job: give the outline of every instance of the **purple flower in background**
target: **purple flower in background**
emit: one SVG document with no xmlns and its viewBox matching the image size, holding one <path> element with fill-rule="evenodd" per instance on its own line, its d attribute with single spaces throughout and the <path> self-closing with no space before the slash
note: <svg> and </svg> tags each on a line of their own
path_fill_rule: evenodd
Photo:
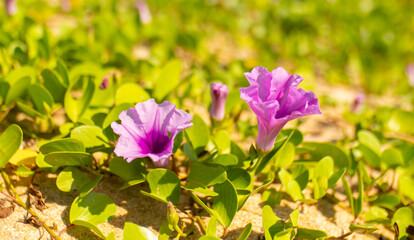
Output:
<svg viewBox="0 0 414 240">
<path fill-rule="evenodd" d="M 406 65 L 406 74 L 409 79 L 409 85 L 412 87 L 414 87 L 414 63 L 410 63 Z"/>
<path fill-rule="evenodd" d="M 121 156 L 125 158 L 128 163 L 137 158 L 149 157 L 153 162 L 156 167 L 167 167 L 169 158 L 172 153 L 174 140 L 175 136 L 181 131 L 192 126 L 192 116 L 184 111 L 177 109 L 175 105 L 167 101 L 157 105 L 154 99 L 150 99 L 144 102 L 138 103 L 135 107 L 120 113 L 119 117 L 122 123 L 112 122 L 111 126 L 115 133 L 119 135 L 120 137 L 114 151 L 117 156 Z"/>
<path fill-rule="evenodd" d="M 210 108 L 210 116 L 215 119 L 219 121 L 223 119 L 224 118 L 225 108 L 226 99 L 228 95 L 228 87 L 220 82 L 215 82 L 210 85 L 210 92 L 212 100 L 212 102 Z"/>
<path fill-rule="evenodd" d="M 259 66 L 254 68 L 251 72 L 244 73 L 251 86 L 244 88 L 240 88 L 241 98 L 247 102 L 257 117 L 258 126 L 257 147 L 265 152 L 270 151 L 273 147 L 276 137 L 285 124 L 291 120 L 304 116 L 321 113 L 317 99 L 313 92 L 304 90 L 297 87 L 303 78 L 297 75 L 291 75 L 281 67 L 269 72 L 264 68 Z"/>
<path fill-rule="evenodd" d="M 61 8 L 63 12 L 69 12 L 71 9 L 71 1 L 69 0 L 61 0 Z"/>
<path fill-rule="evenodd" d="M 361 109 L 362 105 L 365 101 L 366 96 L 365 95 L 364 93 L 358 93 L 352 105 L 351 110 L 354 113 L 359 113 Z"/>
<path fill-rule="evenodd" d="M 115 71 L 111 71 L 104 76 L 100 85 L 99 88 L 102 90 L 106 89 L 109 85 L 109 81 L 110 77 L 114 76 L 118 73 Z"/>
<path fill-rule="evenodd" d="M 16 0 L 4 0 L 4 6 L 7 14 L 10 15 L 14 15 L 17 11 L 17 9 Z"/>
<path fill-rule="evenodd" d="M 152 20 L 152 16 L 147 3 L 145 0 L 140 0 L 136 2 L 135 6 L 139 13 L 140 20 L 143 24 L 147 24 L 151 22 Z"/>
</svg>

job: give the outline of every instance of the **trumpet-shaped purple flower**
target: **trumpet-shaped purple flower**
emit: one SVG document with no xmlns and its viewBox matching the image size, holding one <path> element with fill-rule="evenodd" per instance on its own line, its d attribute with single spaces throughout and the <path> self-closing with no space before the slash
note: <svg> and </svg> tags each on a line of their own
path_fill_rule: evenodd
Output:
<svg viewBox="0 0 414 240">
<path fill-rule="evenodd" d="M 114 151 L 117 156 L 121 156 L 125 158 L 128 163 L 137 158 L 149 157 L 153 162 L 156 167 L 167 167 L 169 157 L 172 153 L 175 136 L 181 131 L 192 126 L 192 116 L 184 111 L 175 108 L 175 105 L 167 101 L 157 104 L 153 98 L 144 102 L 138 103 L 135 107 L 120 113 L 119 117 L 122 124 L 116 122 L 112 122 L 111 126 L 115 133 L 119 135 L 120 137 Z"/>
<path fill-rule="evenodd" d="M 210 85 L 210 90 L 212 101 L 210 108 L 210 116 L 215 119 L 219 121 L 223 119 L 224 118 L 225 108 L 226 99 L 228 95 L 228 87 L 220 82 L 215 82 Z"/>
<path fill-rule="evenodd" d="M 281 67 L 269 72 L 264 68 L 259 66 L 254 68 L 251 72 L 244 73 L 251 86 L 244 88 L 240 88 L 241 98 L 247 102 L 252 110 L 257 115 L 258 129 L 258 134 L 256 142 L 258 148 L 266 152 L 272 149 L 276 138 L 279 132 L 288 121 L 304 116 L 321 113 L 317 99 L 313 92 L 304 90 L 296 87 L 304 79 L 297 75 L 291 75 Z"/>
</svg>

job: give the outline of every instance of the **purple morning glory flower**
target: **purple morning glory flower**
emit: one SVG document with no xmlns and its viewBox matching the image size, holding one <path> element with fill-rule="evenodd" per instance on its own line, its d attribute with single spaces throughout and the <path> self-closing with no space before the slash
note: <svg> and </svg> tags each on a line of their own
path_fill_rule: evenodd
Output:
<svg viewBox="0 0 414 240">
<path fill-rule="evenodd" d="M 244 73 L 251 86 L 244 88 L 240 88 L 241 98 L 247 102 L 252 110 L 257 115 L 258 129 L 258 134 L 256 142 L 258 148 L 266 152 L 270 151 L 273 147 L 276 137 L 285 124 L 289 121 L 304 116 L 321 113 L 317 99 L 313 92 L 304 90 L 297 87 L 303 78 L 297 75 L 291 75 L 281 67 L 269 72 L 263 67 L 258 66 L 250 72 Z"/>
<path fill-rule="evenodd" d="M 406 65 L 406 74 L 409 80 L 409 85 L 412 87 L 414 87 L 414 63 L 410 63 Z"/>
<path fill-rule="evenodd" d="M 219 121 L 223 119 L 224 118 L 225 108 L 226 99 L 228 95 L 228 87 L 220 82 L 215 82 L 210 85 L 210 90 L 212 101 L 210 108 L 210 116 L 215 119 Z"/>
<path fill-rule="evenodd" d="M 137 104 L 134 108 L 121 112 L 119 116 L 122 123 L 112 122 L 111 126 L 115 133 L 119 135 L 120 137 L 114 151 L 117 156 L 121 156 L 125 158 L 128 163 L 137 158 L 149 157 L 153 162 L 156 167 L 166 167 L 168 164 L 169 156 L 172 155 L 173 145 L 175 136 L 181 131 L 192 126 L 192 116 L 184 111 L 177 109 L 175 105 L 170 102 L 166 101 L 158 105 L 153 98 Z"/>
</svg>

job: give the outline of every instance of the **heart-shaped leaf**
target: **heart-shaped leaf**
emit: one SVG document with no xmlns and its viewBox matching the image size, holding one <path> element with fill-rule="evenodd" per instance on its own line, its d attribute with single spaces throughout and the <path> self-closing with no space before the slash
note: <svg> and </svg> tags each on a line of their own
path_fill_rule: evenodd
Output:
<svg viewBox="0 0 414 240">
<path fill-rule="evenodd" d="M 175 204 L 179 203 L 180 194 L 181 190 L 180 185 L 180 181 L 176 174 L 166 169 L 157 168 L 149 172 L 147 176 L 147 180 L 149 184 L 151 192 L 150 197 L 153 196 L 158 200 L 160 200 L 165 203 L 171 202 Z M 144 192 L 142 190 L 141 192 L 148 196 L 150 196 Z"/>
<path fill-rule="evenodd" d="M 213 203 L 213 208 L 217 214 L 218 221 L 222 224 L 224 228 L 228 228 L 233 220 L 237 211 L 238 203 L 237 195 L 236 191 L 234 187 L 230 181 L 226 180 L 225 182 L 218 184 L 214 185 L 214 191 L 219 194 L 219 195 L 214 198 Z"/>
<path fill-rule="evenodd" d="M 188 182 L 193 182 L 198 184 L 201 186 L 210 186 L 215 184 L 222 183 L 226 180 L 227 176 L 226 172 L 223 167 L 204 164 L 205 163 L 196 162 L 191 168 L 188 178 Z"/>
</svg>

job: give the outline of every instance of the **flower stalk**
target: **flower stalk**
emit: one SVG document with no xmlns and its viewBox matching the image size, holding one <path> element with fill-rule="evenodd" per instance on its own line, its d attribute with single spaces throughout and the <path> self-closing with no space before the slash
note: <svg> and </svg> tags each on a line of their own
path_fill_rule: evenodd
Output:
<svg viewBox="0 0 414 240">
<path fill-rule="evenodd" d="M 10 180 L 7 174 L 8 173 L 5 173 L 3 169 L 0 169 L 0 171 L 5 182 L 8 190 L 9 192 L 12 196 L 13 202 L 25 209 L 25 210 L 38 220 L 45 229 L 51 236 L 53 238 L 56 240 L 60 240 L 61 238 L 57 235 L 55 233 L 44 221 L 40 219 L 36 212 L 35 212 L 21 200 Z"/>
</svg>

